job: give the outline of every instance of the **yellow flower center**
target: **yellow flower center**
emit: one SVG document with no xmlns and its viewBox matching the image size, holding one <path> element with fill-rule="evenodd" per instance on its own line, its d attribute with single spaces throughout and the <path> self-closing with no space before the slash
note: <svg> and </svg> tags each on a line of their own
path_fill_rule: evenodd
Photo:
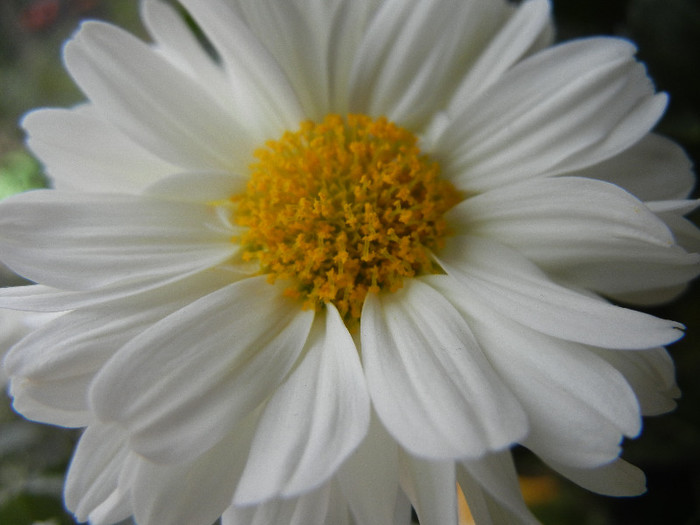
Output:
<svg viewBox="0 0 700 525">
<path fill-rule="evenodd" d="M 269 141 L 255 152 L 256 161 L 251 167 L 251 176 L 245 192 L 231 196 L 234 222 L 247 229 L 235 240 L 243 246 L 243 260 L 260 262 L 261 273 L 269 274 L 271 283 L 281 278 L 291 283 L 286 293 L 303 301 L 304 307 L 317 309 L 328 303 L 335 305 L 349 326 L 358 322 L 366 295 L 370 292 L 397 291 L 405 278 L 439 271 L 429 252 L 442 247 L 448 229 L 442 214 L 461 200 L 457 191 L 449 182 L 439 178 L 439 165 L 420 152 L 415 135 L 384 118 L 374 119 L 363 115 L 329 115 L 320 123 L 304 121 L 298 131 L 285 133 L 279 140 Z"/>
</svg>

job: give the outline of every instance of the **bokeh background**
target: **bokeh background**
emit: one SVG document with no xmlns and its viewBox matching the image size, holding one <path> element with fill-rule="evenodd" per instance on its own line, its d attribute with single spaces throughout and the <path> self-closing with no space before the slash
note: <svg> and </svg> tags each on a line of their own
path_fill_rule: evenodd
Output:
<svg viewBox="0 0 700 525">
<path fill-rule="evenodd" d="M 676 412 L 657 418 L 646 418 L 642 437 L 625 443 L 624 458 L 644 469 L 648 479 L 648 493 L 638 498 L 610 498 L 594 495 L 552 474 L 523 449 L 516 452 L 522 474 L 522 488 L 532 508 L 545 525 L 700 525 L 700 290 L 698 282 L 678 301 L 650 311 L 654 314 L 683 322 L 688 328 L 686 337 L 670 349 L 677 365 L 677 378 L 683 394 Z M 138 17 L 138 0 L 0 0 L 0 199 L 18 191 L 44 185 L 40 167 L 23 148 L 23 136 L 16 123 L 25 112 L 39 106 L 69 106 L 83 99 L 61 66 L 61 47 L 83 18 L 96 18 L 111 21 L 144 37 Z M 667 91 L 671 97 L 670 107 L 656 130 L 682 144 L 697 166 L 700 154 L 700 0 L 553 0 L 559 40 L 603 34 L 633 39 L 659 90 Z M 78 432 L 25 422 L 12 412 L 9 399 L 0 396 L 0 525 L 69 525 L 76 522 L 63 510 L 61 499 L 63 478 Z M 0 286 L 22 284 L 17 277 L 0 272 Z"/>
</svg>

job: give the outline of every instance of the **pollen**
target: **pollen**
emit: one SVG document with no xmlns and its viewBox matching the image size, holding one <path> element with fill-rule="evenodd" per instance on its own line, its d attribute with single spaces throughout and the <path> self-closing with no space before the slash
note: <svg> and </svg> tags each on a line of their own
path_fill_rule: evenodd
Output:
<svg viewBox="0 0 700 525">
<path fill-rule="evenodd" d="M 281 280 L 290 283 L 285 294 L 300 300 L 306 309 L 320 309 L 329 303 L 335 305 L 349 327 L 358 323 L 364 301 L 368 293 L 393 292 L 401 288 L 405 279 L 440 271 L 430 254 L 443 246 L 448 230 L 443 214 L 461 200 L 458 192 L 448 181 L 441 179 L 439 164 L 420 152 L 416 135 L 385 119 L 351 114 L 344 118 L 339 115 L 328 115 L 320 124 L 305 120 L 298 131 L 284 133 L 280 140 L 271 140 L 257 150 L 246 190 L 230 197 L 233 220 L 244 232 L 233 240 L 243 247 L 243 260 L 259 262 L 261 273 L 267 274 L 270 282 Z"/>
</svg>

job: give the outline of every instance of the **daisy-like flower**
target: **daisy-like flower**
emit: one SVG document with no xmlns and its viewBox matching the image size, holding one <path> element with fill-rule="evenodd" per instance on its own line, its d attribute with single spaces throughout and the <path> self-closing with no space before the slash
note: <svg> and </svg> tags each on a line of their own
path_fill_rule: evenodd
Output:
<svg viewBox="0 0 700 525">
<path fill-rule="evenodd" d="M 456 523 L 459 484 L 478 523 L 534 523 L 519 494 L 510 448 L 522 443 L 563 475 L 592 490 L 615 495 L 637 494 L 645 489 L 641 471 L 619 459 L 621 438 L 639 434 L 642 415 L 664 413 L 674 405 L 673 365 L 663 347 L 681 337 L 681 325 L 610 303 L 654 303 L 674 297 L 698 272 L 698 231 L 682 217 L 696 205 L 687 199 L 694 179 L 688 161 L 674 143 L 649 132 L 664 111 L 667 96 L 655 93 L 631 43 L 615 38 L 585 39 L 553 46 L 548 1 L 513 3 L 495 0 L 180 0 L 207 40 L 203 46 L 175 9 L 157 0 L 145 0 L 142 14 L 154 44 L 145 43 L 109 24 L 86 22 L 65 48 L 66 67 L 89 101 L 75 109 L 40 109 L 24 118 L 30 147 L 43 162 L 56 187 L 15 196 L 0 205 L 0 253 L 5 263 L 37 285 L 4 291 L 0 306 L 24 310 L 68 312 L 25 337 L 5 359 L 16 409 L 30 419 L 85 429 L 66 481 L 66 503 L 79 519 L 107 525 L 133 514 L 138 524 L 208 525 L 220 516 L 224 524 L 407 524 L 412 504 L 423 525 Z"/>
</svg>

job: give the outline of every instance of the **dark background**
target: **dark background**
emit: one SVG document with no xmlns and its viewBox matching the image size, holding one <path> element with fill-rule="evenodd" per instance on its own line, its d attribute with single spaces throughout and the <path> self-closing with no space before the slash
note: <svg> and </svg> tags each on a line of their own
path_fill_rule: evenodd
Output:
<svg viewBox="0 0 700 525">
<path fill-rule="evenodd" d="M 696 283 L 682 299 L 670 305 L 650 310 L 653 314 L 683 322 L 688 328 L 686 337 L 670 349 L 677 365 L 678 382 L 684 394 L 676 411 L 669 415 L 646 419 L 642 436 L 625 444 L 624 458 L 644 469 L 648 478 L 648 494 L 637 498 L 609 498 L 593 495 L 548 472 L 523 451 L 517 451 L 525 477 L 525 489 L 535 512 L 546 525 L 700 525 L 700 310 L 697 298 L 699 287 Z M 38 106 L 66 106 L 81 100 L 81 96 L 61 67 L 60 52 L 62 42 L 73 32 L 82 18 L 104 18 L 142 35 L 136 0 L 0 0 L 0 177 L 5 177 L 8 169 L 38 170 L 28 156 L 16 165 L 17 155 L 24 156 L 17 120 L 25 111 Z M 672 96 L 668 112 L 656 130 L 682 144 L 696 164 L 700 156 L 700 0 L 553 0 L 558 40 L 601 34 L 628 37 L 638 45 L 640 59 L 645 62 L 659 90 L 668 92 Z M 11 412 L 8 402 L 0 400 L 0 524 L 27 525 L 42 519 L 53 525 L 72 524 L 73 519 L 62 511 L 61 496 L 63 474 L 77 433 L 22 421 Z"/>
</svg>

